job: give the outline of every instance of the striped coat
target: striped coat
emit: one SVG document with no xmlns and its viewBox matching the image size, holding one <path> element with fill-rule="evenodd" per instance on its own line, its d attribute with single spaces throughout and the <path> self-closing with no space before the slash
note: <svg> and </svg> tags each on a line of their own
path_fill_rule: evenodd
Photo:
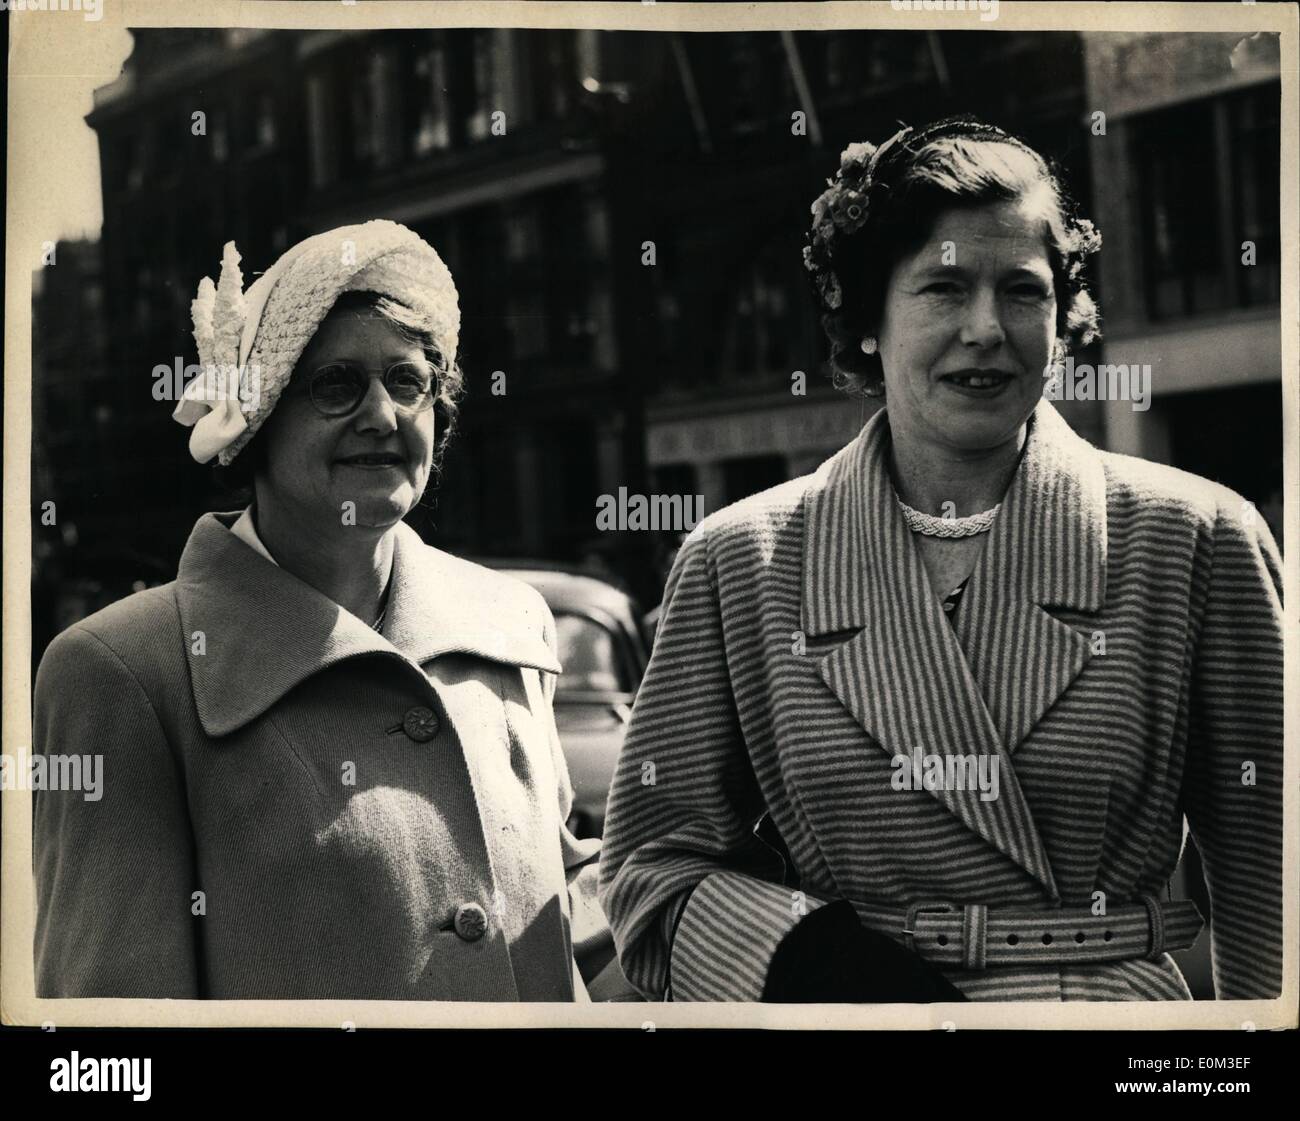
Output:
<svg viewBox="0 0 1300 1121">
<path fill-rule="evenodd" d="M 687 538 L 668 580 L 659 634 L 614 780 L 601 864 L 601 894 L 628 978 L 653 999 L 758 1000 L 773 950 L 805 909 L 846 897 L 865 921 L 871 907 L 940 900 L 1032 909 L 1091 907 L 1100 891 L 1111 908 L 1163 893 L 1181 855 L 1185 817 L 1201 851 L 1211 898 L 1215 987 L 1219 998 L 1265 998 L 1279 993 L 1282 961 L 1282 645 L 1279 552 L 1262 520 L 1233 491 L 1172 468 L 1101 451 L 1086 443 L 1045 400 L 1031 418 L 1026 451 L 955 616 L 946 618 L 893 496 L 885 464 L 890 432 L 884 410 L 822 468 L 711 515 Z M 1155 959 L 943 970 L 971 999 L 1189 999 L 1182 975 L 1166 954 Z M 997 799 L 946 789 L 894 789 L 892 756 L 925 753 L 997 756 L 1001 778 Z M 806 899 L 781 886 L 781 867 L 753 829 L 766 810 L 788 849 Z"/>
</svg>

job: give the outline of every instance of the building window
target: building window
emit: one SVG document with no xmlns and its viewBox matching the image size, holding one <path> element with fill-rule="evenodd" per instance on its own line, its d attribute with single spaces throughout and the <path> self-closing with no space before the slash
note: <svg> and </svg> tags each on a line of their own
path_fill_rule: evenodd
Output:
<svg viewBox="0 0 1300 1121">
<path fill-rule="evenodd" d="M 1147 311 L 1151 320 L 1165 320 L 1277 300 L 1278 221 L 1277 190 L 1279 160 L 1278 87 L 1271 85 L 1189 103 L 1142 115 L 1134 121 L 1132 154 L 1138 182 Z M 1242 264 L 1242 241 L 1255 242 L 1257 265 Z"/>
<path fill-rule="evenodd" d="M 774 249 L 765 250 L 744 274 L 733 292 L 728 369 L 731 374 L 745 376 L 787 369 L 790 364 L 792 349 L 798 342 L 796 335 L 801 329 L 799 318 L 794 312 L 797 294 L 791 290 L 797 278 Z"/>
<path fill-rule="evenodd" d="M 307 76 L 307 119 L 310 174 L 313 188 L 319 189 L 333 183 L 337 176 L 337 150 L 336 137 L 332 115 L 332 93 L 326 73 L 320 72 Z"/>
<path fill-rule="evenodd" d="M 1227 287 L 1219 267 L 1220 238 L 1212 103 L 1207 100 L 1150 113 L 1135 125 L 1134 132 L 1144 230 L 1148 313 L 1152 319 L 1164 319 L 1220 308 L 1227 304 Z M 1187 191 L 1188 182 L 1198 182 L 1202 189 Z"/>
<path fill-rule="evenodd" d="M 788 106 L 798 106 L 789 62 L 779 36 L 773 32 L 728 36 L 729 57 L 726 71 L 730 75 L 731 115 L 732 127 L 738 133 L 758 132 L 769 121 L 781 118 L 788 126 L 790 119 Z"/>
<path fill-rule="evenodd" d="M 784 459 L 781 455 L 758 455 L 722 461 L 726 503 L 735 502 L 785 482 L 789 478 Z"/>
<path fill-rule="evenodd" d="M 396 109 L 393 84 L 395 78 L 388 51 L 372 49 L 364 53 L 360 61 L 363 69 L 360 79 L 345 82 L 348 93 L 348 119 L 350 135 L 349 157 L 351 171 L 359 173 L 390 166 L 398 157 L 393 140 Z"/>
<path fill-rule="evenodd" d="M 149 138 L 145 132 L 132 137 L 127 137 L 121 146 L 121 184 L 127 191 L 136 191 L 142 188 L 148 172 L 149 154 Z"/>
<path fill-rule="evenodd" d="M 364 168 L 369 166 L 373 156 L 373 133 L 371 127 L 373 116 L 373 107 L 371 99 L 371 88 L 367 82 L 358 82 L 350 86 L 349 108 L 351 132 L 351 153 L 353 161 L 357 166 Z"/>
<path fill-rule="evenodd" d="M 591 360 L 598 369 L 605 371 L 615 368 L 617 354 L 614 333 L 614 307 L 608 275 L 610 248 L 609 216 L 605 199 L 596 192 L 582 192 L 577 202 L 586 227 L 586 259 L 583 270 L 587 280 L 587 306 L 584 327 L 591 340 Z"/>
<path fill-rule="evenodd" d="M 660 464 L 652 469 L 653 493 L 685 496 L 697 493 L 698 485 L 697 471 L 694 465 L 689 463 Z"/>
<path fill-rule="evenodd" d="M 610 253 L 609 230 L 609 215 L 605 197 L 593 191 L 582 196 L 581 204 L 585 220 L 587 251 L 592 260 L 603 263 L 608 261 Z"/>
<path fill-rule="evenodd" d="M 547 327 L 544 301 L 541 293 L 521 291 L 514 294 L 509 301 L 509 315 L 513 357 L 517 360 L 532 360 L 545 353 L 547 341 Z"/>
<path fill-rule="evenodd" d="M 545 516 L 543 521 L 544 546 L 555 556 L 574 556 L 592 536 L 592 514 L 598 467 L 595 431 L 590 420 L 556 417 L 537 431 L 537 460 L 547 466 L 537 486 Z"/>
<path fill-rule="evenodd" d="M 731 50 L 730 64 L 732 101 L 732 119 L 735 129 L 742 131 L 749 131 L 756 127 L 762 101 L 762 85 L 764 77 L 764 65 L 756 48 L 755 35 L 742 35 L 728 40 Z"/>
<path fill-rule="evenodd" d="M 256 100 L 254 110 L 254 140 L 257 147 L 264 150 L 272 149 L 276 142 L 276 125 L 273 100 L 269 94 L 260 94 Z"/>
<path fill-rule="evenodd" d="M 847 85 L 856 72 L 847 35 L 833 34 L 822 38 L 825 49 L 825 64 L 823 74 L 826 88 L 831 91 L 838 91 Z"/>
<path fill-rule="evenodd" d="M 545 32 L 545 73 L 547 108 L 552 118 L 563 119 L 573 110 L 573 99 L 578 81 L 577 70 L 576 33 L 568 30 Z"/>
<path fill-rule="evenodd" d="M 448 94 L 448 73 L 446 50 L 440 41 L 417 50 L 412 63 L 411 114 L 410 151 L 418 158 L 450 146 L 450 100 Z"/>
<path fill-rule="evenodd" d="M 471 141 L 482 140 L 491 134 L 491 114 L 502 107 L 499 94 L 497 58 L 497 37 L 492 29 L 476 29 L 473 33 L 471 56 L 471 78 L 472 108 L 466 120 L 466 134 Z"/>
<path fill-rule="evenodd" d="M 1172 394 L 1158 398 L 1158 408 L 1170 434 L 1169 460 L 1170 464 L 1227 486 L 1255 504 L 1279 542 L 1282 538 L 1284 459 L 1281 388 L 1278 382 Z"/>
<path fill-rule="evenodd" d="M 537 201 L 528 201 L 521 204 L 508 215 L 505 220 L 506 248 L 507 260 L 514 264 L 519 264 L 534 261 L 541 257 L 541 225 Z"/>
<path fill-rule="evenodd" d="M 545 353 L 548 343 L 545 292 L 541 274 L 542 254 L 542 219 L 539 199 L 532 198 L 502 212 L 502 232 L 506 262 L 510 269 L 512 291 L 509 300 L 510 327 L 513 357 L 519 360 L 535 358 Z"/>
<path fill-rule="evenodd" d="M 216 163 L 223 163 L 229 158 L 229 126 L 227 114 L 223 108 L 212 111 L 208 124 L 209 140 L 212 160 Z"/>
<path fill-rule="evenodd" d="M 376 168 L 389 168 L 401 159 L 400 123 L 398 113 L 398 78 L 393 51 L 385 47 L 374 51 L 369 60 L 368 77 L 371 88 L 372 119 L 370 125 L 373 132 L 373 156 Z"/>
<path fill-rule="evenodd" d="M 1280 179 L 1280 87 L 1271 84 L 1231 94 L 1223 101 L 1229 137 L 1233 193 L 1230 212 L 1236 219 L 1231 235 L 1239 266 L 1234 270 L 1238 281 L 1237 302 L 1243 306 L 1274 304 L 1280 300 L 1280 219 L 1278 186 Z M 1253 242 L 1257 258 L 1254 266 L 1239 265 L 1243 242 Z"/>
</svg>

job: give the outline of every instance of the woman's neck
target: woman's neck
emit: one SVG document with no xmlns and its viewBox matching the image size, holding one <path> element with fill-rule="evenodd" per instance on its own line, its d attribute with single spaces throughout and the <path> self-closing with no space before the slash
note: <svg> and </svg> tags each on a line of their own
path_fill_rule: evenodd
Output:
<svg viewBox="0 0 1300 1121">
<path fill-rule="evenodd" d="M 1027 436 L 1027 425 L 1022 425 L 1013 439 L 995 447 L 974 452 L 951 449 L 891 433 L 889 467 L 899 497 L 907 504 L 922 512 L 936 516 L 966 517 L 990 509 L 1001 501 L 1016 470 Z"/>
<path fill-rule="evenodd" d="M 327 532 L 290 512 L 255 504 L 250 510 L 258 536 L 280 566 L 367 623 L 373 623 L 380 614 L 383 597 L 391 575 L 394 551 L 392 531 L 358 526 L 337 526 Z"/>
</svg>

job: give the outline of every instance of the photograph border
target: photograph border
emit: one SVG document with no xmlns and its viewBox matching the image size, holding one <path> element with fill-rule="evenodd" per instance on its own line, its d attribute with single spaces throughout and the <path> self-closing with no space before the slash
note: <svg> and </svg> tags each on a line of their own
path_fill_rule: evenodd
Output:
<svg viewBox="0 0 1300 1121">
<path fill-rule="evenodd" d="M 424 1001 L 44 999 L 34 996 L 35 887 L 32 872 L 32 801 L 30 791 L 4 790 L 0 854 L 0 1018 L 5 1024 L 54 1026 L 427 1027 L 525 1027 L 913 1029 L 1271 1029 L 1298 1026 L 1300 792 L 1295 781 L 1300 717 L 1300 484 L 1300 276 L 1296 207 L 1300 113 L 1297 95 L 1298 9 L 1290 4 L 1057 3 L 1002 0 L 992 21 L 975 11 L 898 11 L 889 3 L 563 3 L 550 0 L 448 3 L 420 0 L 322 0 L 316 3 L 219 0 L 198 4 L 148 0 L 101 0 L 101 20 L 89 23 L 77 11 L 10 13 L 4 434 L 3 751 L 30 750 L 32 731 L 31 616 L 31 336 L 32 278 L 46 242 L 29 169 L 51 156 L 40 113 L 60 91 L 58 77 L 100 66 L 106 83 L 118 75 L 117 62 L 96 52 L 103 28 L 180 26 L 359 30 L 386 27 L 497 27 L 696 32 L 838 29 L 1012 31 L 1270 32 L 1279 34 L 1281 54 L 1281 300 L 1284 509 L 1285 708 L 1284 969 L 1282 994 L 1274 1000 L 1169 1002 L 980 1002 L 927 1005 L 814 1005 L 667 1003 L 520 1004 Z"/>
</svg>

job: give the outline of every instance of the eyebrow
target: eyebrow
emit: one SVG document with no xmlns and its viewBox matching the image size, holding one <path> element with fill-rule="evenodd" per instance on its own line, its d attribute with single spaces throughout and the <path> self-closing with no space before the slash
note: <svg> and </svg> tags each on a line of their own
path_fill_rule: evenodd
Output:
<svg viewBox="0 0 1300 1121">
<path fill-rule="evenodd" d="M 913 278 L 918 280 L 936 277 L 950 278 L 954 275 L 964 279 L 970 276 L 970 271 L 959 265 L 939 265 L 926 265 L 915 274 Z M 1022 276 L 1040 280 L 1044 279 L 1045 273 L 1050 275 L 1050 268 L 1045 268 L 1041 271 L 1032 267 L 1023 265 L 1017 265 L 1007 270 L 1003 275 L 1009 277 Z"/>
</svg>

